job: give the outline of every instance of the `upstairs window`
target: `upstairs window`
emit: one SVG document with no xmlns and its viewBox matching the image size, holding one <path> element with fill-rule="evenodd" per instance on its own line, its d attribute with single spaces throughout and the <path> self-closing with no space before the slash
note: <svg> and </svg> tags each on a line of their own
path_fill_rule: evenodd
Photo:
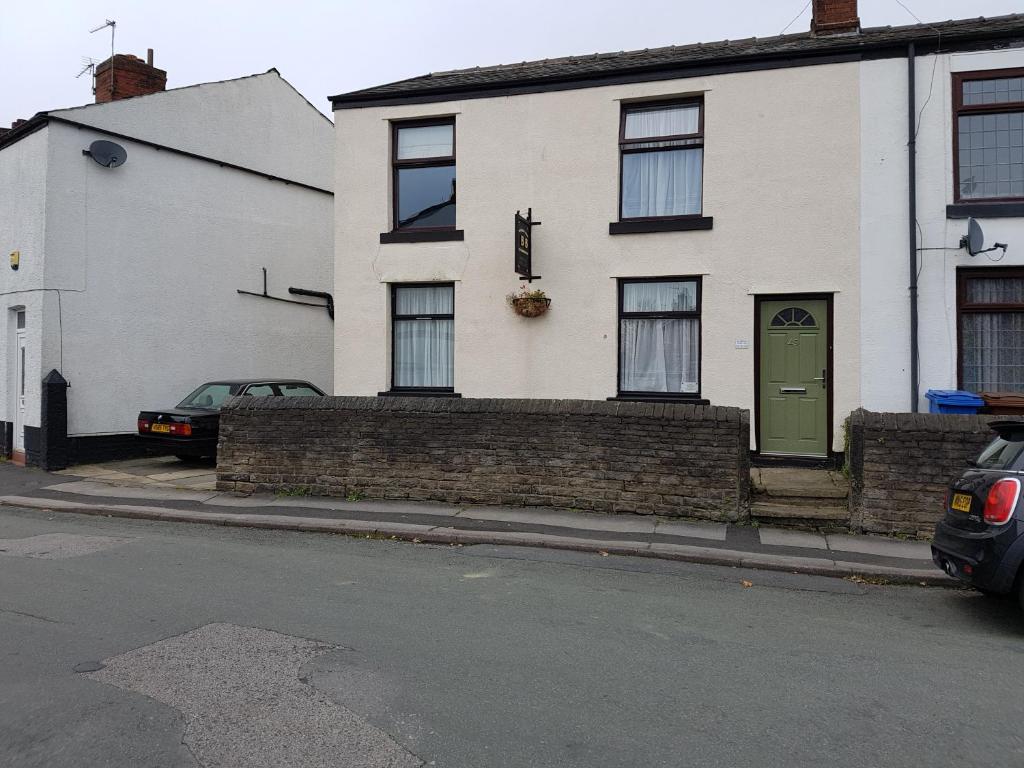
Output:
<svg viewBox="0 0 1024 768">
<path fill-rule="evenodd" d="M 455 128 L 454 117 L 438 120 L 394 123 L 392 143 L 393 230 L 454 230 L 456 222 L 456 187 Z"/>
<path fill-rule="evenodd" d="M 620 130 L 621 179 L 620 196 L 620 220 L 646 220 L 700 215 L 702 211 L 703 139 L 703 99 L 623 107 Z"/>
<path fill-rule="evenodd" d="M 984 72 L 960 73 L 953 74 L 955 201 L 1015 201 L 1024 199 L 1024 70 L 999 70 Z"/>
</svg>

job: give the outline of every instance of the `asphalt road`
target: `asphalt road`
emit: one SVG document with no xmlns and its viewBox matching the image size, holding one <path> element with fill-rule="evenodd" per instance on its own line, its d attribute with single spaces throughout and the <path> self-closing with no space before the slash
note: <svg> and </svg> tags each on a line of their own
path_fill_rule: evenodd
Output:
<svg viewBox="0 0 1024 768">
<path fill-rule="evenodd" d="M 417 766 L 615 766 L 757 766 L 1024 766 L 1024 622 L 1012 604 L 953 589 L 871 586 L 833 579 L 584 554 L 491 547 L 441 547 L 328 536 L 85 517 L 0 509 L 0 766 Z"/>
</svg>

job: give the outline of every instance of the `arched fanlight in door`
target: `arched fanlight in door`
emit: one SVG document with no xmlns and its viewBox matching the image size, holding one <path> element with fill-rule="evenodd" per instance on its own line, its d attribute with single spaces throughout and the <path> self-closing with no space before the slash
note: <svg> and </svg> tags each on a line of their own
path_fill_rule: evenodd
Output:
<svg viewBox="0 0 1024 768">
<path fill-rule="evenodd" d="M 773 328 L 794 327 L 813 327 L 817 326 L 815 319 L 810 313 L 803 309 L 798 307 L 789 307 L 778 312 L 772 319 L 769 326 Z"/>
</svg>

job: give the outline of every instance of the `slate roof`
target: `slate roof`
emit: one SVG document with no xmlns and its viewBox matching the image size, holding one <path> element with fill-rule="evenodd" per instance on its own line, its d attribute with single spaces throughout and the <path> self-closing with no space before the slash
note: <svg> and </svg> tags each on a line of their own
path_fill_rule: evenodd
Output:
<svg viewBox="0 0 1024 768">
<path fill-rule="evenodd" d="M 539 90 L 546 86 L 577 82 L 581 88 L 589 81 L 611 77 L 711 65 L 846 54 L 867 54 L 874 50 L 903 47 L 911 42 L 935 45 L 940 38 L 943 44 L 1024 36 L 1024 13 L 998 17 L 967 19 L 893 27 L 864 28 L 859 33 L 816 36 L 808 32 L 762 38 L 752 38 L 630 51 L 576 56 L 432 73 L 425 75 L 330 97 L 336 108 L 386 100 L 441 100 L 433 97 L 527 87 Z"/>
</svg>

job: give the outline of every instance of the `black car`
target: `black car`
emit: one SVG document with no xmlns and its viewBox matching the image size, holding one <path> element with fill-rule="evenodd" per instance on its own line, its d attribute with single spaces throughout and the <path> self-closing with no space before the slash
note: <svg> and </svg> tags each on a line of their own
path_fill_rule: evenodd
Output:
<svg viewBox="0 0 1024 768">
<path fill-rule="evenodd" d="M 1024 511 L 1021 504 L 1021 489 L 1024 476 L 1024 422 L 992 422 L 997 436 L 961 476 L 951 484 L 947 492 L 944 518 L 937 526 L 932 545 L 933 562 L 951 575 L 987 594 L 1000 595 L 1015 593 L 1024 609 Z"/>
<path fill-rule="evenodd" d="M 216 456 L 219 427 L 219 412 L 223 403 L 232 396 L 323 396 L 324 392 L 307 381 L 278 379 L 259 379 L 255 380 L 232 380 L 209 382 L 196 389 L 174 408 L 140 412 L 138 416 L 138 434 L 148 444 L 162 448 L 182 459 L 189 459 Z"/>
</svg>

